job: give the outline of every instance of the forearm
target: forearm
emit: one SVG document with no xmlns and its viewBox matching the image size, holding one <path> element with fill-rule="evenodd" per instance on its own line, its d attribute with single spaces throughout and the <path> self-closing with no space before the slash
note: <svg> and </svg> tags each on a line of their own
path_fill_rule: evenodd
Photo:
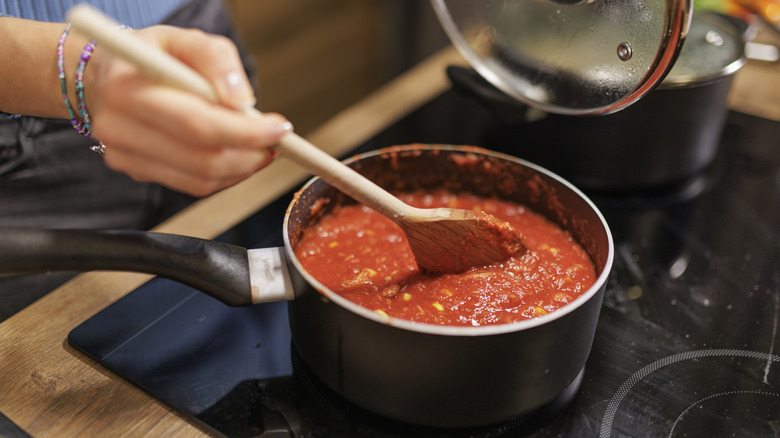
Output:
<svg viewBox="0 0 780 438">
<path fill-rule="evenodd" d="M 267 113 L 259 116 L 236 110 L 254 105 L 254 94 L 235 46 L 229 39 L 197 31 L 166 26 L 151 26 L 132 32 L 153 46 L 157 46 L 191 67 L 210 81 L 219 96 L 219 105 L 183 90 L 162 84 L 148 77 L 135 67 L 97 46 L 88 63 L 79 63 L 88 39 L 74 31 L 66 38 L 63 52 L 65 79 L 70 105 L 76 116 L 85 122 L 88 108 L 91 133 L 78 122 L 73 122 L 78 131 L 105 145 L 104 162 L 108 167 L 127 174 L 138 181 L 154 182 L 198 196 L 205 196 L 241 181 L 268 164 L 275 156 L 267 150 L 292 128 L 282 116 Z M 66 26 L 62 23 L 45 23 L 0 17 L 0 112 L 69 119 L 70 114 L 64 103 L 57 65 L 58 42 Z M 83 99 L 76 99 L 76 70 L 85 65 L 82 79 Z"/>
<path fill-rule="evenodd" d="M 68 118 L 68 113 L 63 101 L 57 66 L 57 49 L 58 41 L 65 27 L 65 23 L 47 23 L 0 16 L 0 111 L 13 114 L 20 114 L 45 117 Z M 73 80 L 78 60 L 86 39 L 72 32 L 66 40 L 64 48 L 64 67 L 71 104 L 75 109 L 75 92 Z"/>
</svg>

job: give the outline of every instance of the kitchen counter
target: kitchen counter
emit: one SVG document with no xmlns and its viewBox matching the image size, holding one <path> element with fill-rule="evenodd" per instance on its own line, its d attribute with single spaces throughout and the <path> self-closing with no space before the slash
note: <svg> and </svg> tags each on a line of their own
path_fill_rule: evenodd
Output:
<svg viewBox="0 0 780 438">
<path fill-rule="evenodd" d="M 207 436 L 209 432 L 67 345 L 66 337 L 73 328 L 150 279 L 148 275 L 118 272 L 95 272 L 81 275 L 0 324 L 0 411 L 28 433 L 36 437 L 103 436 Z M 345 153 L 448 88 L 444 66 L 465 63 L 452 48 L 447 48 L 335 117 L 308 136 L 310 141 L 336 156 Z M 204 238 L 214 238 L 285 193 L 307 178 L 307 174 L 291 162 L 279 159 L 266 169 L 238 185 L 198 202 L 159 226 L 154 231 L 191 235 Z M 731 107 L 738 111 L 780 121 L 780 65 L 750 61 L 738 72 L 730 98 Z M 761 34 L 759 38 L 780 44 L 780 36 Z"/>
</svg>

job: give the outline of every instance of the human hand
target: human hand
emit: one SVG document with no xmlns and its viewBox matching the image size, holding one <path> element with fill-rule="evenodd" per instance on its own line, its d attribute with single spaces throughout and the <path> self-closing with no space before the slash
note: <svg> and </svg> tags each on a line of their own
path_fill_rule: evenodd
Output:
<svg viewBox="0 0 780 438">
<path fill-rule="evenodd" d="M 133 66 L 97 48 L 84 73 L 85 97 L 91 118 L 93 135 L 106 145 L 105 162 L 112 169 L 126 173 L 137 181 L 155 182 L 195 196 L 206 196 L 239 182 L 270 163 L 274 155 L 269 149 L 292 128 L 288 121 L 278 114 L 250 115 L 241 110 L 254 105 L 255 99 L 236 48 L 229 39 L 195 30 L 163 26 L 155 26 L 133 32 L 190 66 L 212 83 L 219 97 L 220 105 L 213 104 L 198 96 L 160 83 L 150 78 Z"/>
</svg>

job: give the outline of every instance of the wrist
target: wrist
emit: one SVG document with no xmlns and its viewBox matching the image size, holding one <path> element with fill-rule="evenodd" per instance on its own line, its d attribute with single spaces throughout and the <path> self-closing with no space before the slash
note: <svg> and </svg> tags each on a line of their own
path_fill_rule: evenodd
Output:
<svg viewBox="0 0 780 438">
<path fill-rule="evenodd" d="M 50 23 L 7 17 L 0 17 L 0 79 L 0 110 L 8 113 L 42 117 L 67 118 L 67 113 L 63 104 L 62 93 L 58 77 L 57 60 L 57 51 L 58 41 L 65 27 L 64 23 Z"/>
</svg>

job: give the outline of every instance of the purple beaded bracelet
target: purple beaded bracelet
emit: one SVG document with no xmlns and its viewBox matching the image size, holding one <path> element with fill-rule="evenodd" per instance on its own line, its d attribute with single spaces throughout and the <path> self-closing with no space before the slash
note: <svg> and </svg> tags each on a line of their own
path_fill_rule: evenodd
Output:
<svg viewBox="0 0 780 438">
<path fill-rule="evenodd" d="M 64 62 L 63 58 L 64 46 L 65 41 L 71 27 L 69 23 L 65 28 L 58 42 L 57 55 L 58 58 L 57 63 L 58 71 L 61 87 L 63 100 L 69 114 L 71 126 L 81 135 L 89 136 L 89 132 L 81 121 L 78 120 L 71 106 L 67 93 L 67 88 L 64 67 Z"/>
<path fill-rule="evenodd" d="M 83 125 L 88 137 L 92 138 L 91 133 L 91 119 L 87 110 L 86 103 L 84 97 L 84 91 L 83 76 L 86 64 L 91 57 L 96 45 L 96 41 L 92 38 L 85 46 L 82 53 L 76 70 L 75 85 L 78 101 L 78 111 L 83 121 Z"/>
<path fill-rule="evenodd" d="M 91 57 L 96 47 L 97 43 L 94 39 L 90 39 L 83 49 L 76 71 L 75 80 L 75 85 L 78 102 L 78 111 L 83 121 L 84 132 L 79 132 L 88 137 L 93 138 L 91 132 L 91 118 L 87 109 L 84 93 L 84 88 L 83 77 L 85 68 L 87 63 Z M 92 148 L 93 150 L 100 149 L 98 152 L 102 155 L 105 147 L 101 144 Z M 131 29 L 127 26 L 121 25 L 119 29 Z"/>
</svg>

